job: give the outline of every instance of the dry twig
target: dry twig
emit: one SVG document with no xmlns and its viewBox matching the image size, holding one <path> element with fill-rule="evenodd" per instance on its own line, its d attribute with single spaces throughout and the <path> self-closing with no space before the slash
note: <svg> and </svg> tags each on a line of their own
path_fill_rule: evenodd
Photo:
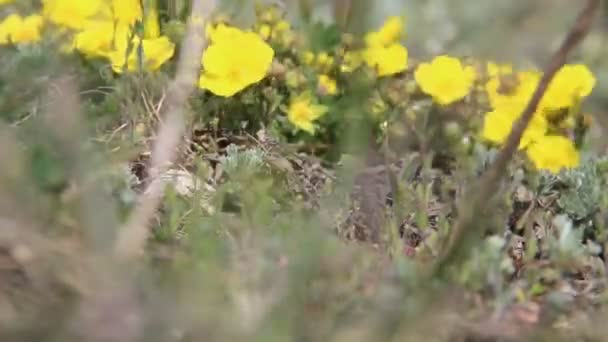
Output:
<svg viewBox="0 0 608 342">
<path fill-rule="evenodd" d="M 182 138 L 185 124 L 184 113 L 187 107 L 187 101 L 194 90 L 200 70 L 202 54 L 206 43 L 204 33 L 206 18 L 215 8 L 215 0 L 194 0 L 192 10 L 192 14 L 189 20 L 187 33 L 182 44 L 176 77 L 168 89 L 165 120 L 160 125 L 157 138 L 152 152 L 150 164 L 150 184 L 140 199 L 138 205 L 124 227 L 120 231 L 115 247 L 115 253 L 119 258 L 128 259 L 135 257 L 142 251 L 148 236 L 148 222 L 155 212 L 164 192 L 164 182 L 156 180 L 167 170 L 169 165 L 175 160 L 177 148 Z"/>
</svg>

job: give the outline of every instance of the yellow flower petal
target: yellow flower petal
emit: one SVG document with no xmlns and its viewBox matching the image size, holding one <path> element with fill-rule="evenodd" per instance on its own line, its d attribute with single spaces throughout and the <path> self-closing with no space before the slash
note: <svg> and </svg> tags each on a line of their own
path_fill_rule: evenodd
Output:
<svg viewBox="0 0 608 342">
<path fill-rule="evenodd" d="M 404 25 L 402 17 L 390 16 L 385 22 L 381 28 L 377 31 L 368 33 L 365 37 L 365 41 L 368 47 L 384 47 L 392 44 L 398 42 L 401 37 L 403 33 Z"/>
<path fill-rule="evenodd" d="M 542 107 L 553 109 L 568 108 L 574 105 L 583 98 L 588 96 L 591 92 L 595 85 L 596 80 L 593 74 L 585 65 L 579 64 L 575 65 L 565 65 L 556 73 L 545 94 L 542 101 Z"/>
<path fill-rule="evenodd" d="M 510 133 L 513 125 L 522 112 L 525 104 L 517 106 L 505 106 L 494 109 L 486 114 L 484 120 L 484 125 L 482 131 L 482 137 L 488 141 L 500 145 L 504 144 Z M 548 123 L 544 116 L 536 113 L 525 131 L 520 141 L 519 148 L 522 149 L 526 147 L 531 143 L 543 137 L 546 133 L 548 129 Z"/>
<path fill-rule="evenodd" d="M 313 121 L 317 119 L 326 113 L 328 109 L 326 106 L 314 104 L 308 95 L 300 95 L 292 100 L 288 109 L 288 119 L 294 126 L 311 134 L 314 134 L 314 128 Z"/>
<path fill-rule="evenodd" d="M 470 66 L 463 66 L 459 59 L 447 56 L 438 56 L 429 63 L 421 63 L 415 72 L 415 79 L 421 90 L 425 93 L 433 97 L 434 101 L 442 105 L 447 105 L 463 98 L 468 95 L 473 85 L 475 78 L 475 74 L 474 69 Z"/>
<path fill-rule="evenodd" d="M 557 173 L 564 168 L 573 168 L 578 166 L 580 161 L 579 155 L 572 141 L 562 136 L 545 136 L 529 146 L 526 153 L 537 169 L 543 170 L 547 170 L 553 173 Z"/>
<path fill-rule="evenodd" d="M 386 47 L 381 46 L 369 47 L 363 52 L 363 58 L 368 66 L 375 69 L 379 76 L 388 76 L 407 70 L 408 53 L 405 47 L 397 43 L 396 43 Z"/>
<path fill-rule="evenodd" d="M 0 44 L 6 44 L 10 42 L 14 44 L 27 43 L 31 43 L 39 41 L 41 38 L 41 33 L 44 23 L 43 17 L 39 15 L 31 15 L 24 18 L 17 14 L 11 14 L 0 23 Z"/>
<path fill-rule="evenodd" d="M 199 81 L 199 87 L 208 90 L 217 95 L 227 97 L 232 96 L 252 84 L 259 82 L 265 77 L 274 57 L 274 50 L 256 33 L 242 31 L 236 28 L 223 25 L 217 27 L 207 31 L 213 43 L 206 50 L 202 57 L 203 73 Z"/>
</svg>

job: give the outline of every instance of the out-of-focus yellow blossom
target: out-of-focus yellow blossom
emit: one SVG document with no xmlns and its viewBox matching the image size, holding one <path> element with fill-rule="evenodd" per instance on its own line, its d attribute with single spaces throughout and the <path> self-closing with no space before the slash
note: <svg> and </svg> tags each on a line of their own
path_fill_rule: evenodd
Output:
<svg viewBox="0 0 608 342">
<path fill-rule="evenodd" d="M 144 39 L 156 38 L 161 35 L 160 26 L 159 12 L 158 11 L 157 0 L 148 0 L 148 7 L 146 7 L 146 11 L 144 21 Z"/>
<path fill-rule="evenodd" d="M 0 5 L 2 5 L 12 3 L 15 1 L 13 0 L 0 0 Z"/>
<path fill-rule="evenodd" d="M 294 41 L 296 36 L 292 29 L 290 24 L 285 20 L 280 20 L 272 27 L 271 34 L 271 39 L 275 42 L 280 44 L 284 46 L 288 46 Z"/>
<path fill-rule="evenodd" d="M 475 74 L 474 69 L 470 66 L 463 66 L 459 59 L 447 56 L 439 56 L 433 59 L 431 63 L 424 63 L 420 64 L 415 72 L 415 80 L 423 92 L 433 97 L 436 102 L 442 105 L 447 105 L 463 98 L 468 95 L 473 85 L 475 78 Z"/>
<path fill-rule="evenodd" d="M 290 103 L 288 110 L 288 119 L 294 126 L 311 134 L 314 134 L 315 128 L 313 122 L 327 112 L 328 108 L 322 105 L 314 104 L 311 98 L 307 93 L 294 98 Z"/>
<path fill-rule="evenodd" d="M 547 89 L 542 101 L 541 107 L 552 109 L 568 108 L 573 106 L 579 101 L 590 94 L 597 81 L 591 71 L 585 65 L 579 64 L 574 65 L 564 65 L 556 74 Z"/>
<path fill-rule="evenodd" d="M 403 20 L 399 17 L 392 16 L 388 18 L 380 30 L 368 33 L 365 38 L 366 47 L 361 53 L 362 60 L 370 67 L 376 70 L 379 76 L 388 76 L 407 70 L 408 53 L 406 48 L 399 43 L 403 29 Z M 354 69 L 350 67 L 342 68 L 345 72 L 349 72 Z"/>
<path fill-rule="evenodd" d="M 263 8 L 261 7 L 256 8 L 256 16 L 258 17 L 258 21 L 260 21 L 266 23 L 274 23 L 281 19 L 281 11 L 279 7 L 275 6 L 263 6 Z"/>
<path fill-rule="evenodd" d="M 323 74 L 318 76 L 318 88 L 320 93 L 328 95 L 335 95 L 337 92 L 337 85 L 335 80 L 327 75 Z"/>
<path fill-rule="evenodd" d="M 488 62 L 486 66 L 487 74 L 488 77 L 491 78 L 505 75 L 509 75 L 513 74 L 513 70 L 512 65 L 508 64 L 499 64 L 492 62 Z"/>
<path fill-rule="evenodd" d="M 76 34 L 74 40 L 74 48 L 76 49 L 88 57 L 109 57 L 114 49 L 114 24 L 112 21 L 104 20 L 97 20 L 93 21 L 90 21 L 86 24 L 84 29 Z"/>
<path fill-rule="evenodd" d="M 485 115 L 482 133 L 482 137 L 488 141 L 500 145 L 504 144 L 510 133 L 513 125 L 522 113 L 524 107 L 517 105 L 504 105 L 489 112 Z M 519 144 L 519 149 L 525 148 L 535 141 L 543 137 L 546 133 L 548 129 L 548 123 L 544 116 L 540 114 L 535 114 L 533 118 L 524 132 Z"/>
<path fill-rule="evenodd" d="M 117 25 L 114 37 L 114 49 L 109 55 L 113 70 L 117 73 L 121 73 L 125 68 L 129 71 L 139 71 L 140 63 L 139 53 L 141 48 L 141 65 L 145 71 L 154 71 L 171 58 L 174 53 L 175 45 L 165 36 L 161 36 L 156 38 L 142 39 L 136 36 L 132 38 L 130 45 L 128 37 L 132 37 L 132 30 L 129 25 L 124 24 Z M 129 50 L 129 56 L 126 55 Z"/>
<path fill-rule="evenodd" d="M 557 173 L 564 168 L 573 168 L 578 166 L 580 161 L 579 154 L 572 141 L 563 136 L 547 135 L 537 140 L 526 149 L 527 155 L 538 170 L 547 170 L 553 173 Z"/>
<path fill-rule="evenodd" d="M 44 23 L 43 17 L 39 15 L 31 15 L 26 17 L 22 17 L 17 14 L 11 14 L 0 23 L 0 44 L 6 44 L 11 43 L 15 44 L 36 42 L 40 40 L 42 28 Z"/>
<path fill-rule="evenodd" d="M 132 25 L 143 18 L 142 10 L 140 0 L 112 0 L 112 6 L 113 16 L 116 21 L 121 24 L 125 24 Z M 80 1 L 78 0 L 72 0 L 75 1 Z"/>
<path fill-rule="evenodd" d="M 365 37 L 365 41 L 367 46 L 374 47 L 379 47 L 377 46 L 385 47 L 397 42 L 401 39 L 403 33 L 404 27 L 403 18 L 395 16 L 390 16 L 385 22 L 381 28 L 377 31 L 367 33 Z"/>
<path fill-rule="evenodd" d="M 240 38 L 244 32 L 244 31 L 232 26 L 222 23 L 215 25 L 211 24 L 207 24 L 206 29 L 206 36 L 212 43 L 226 41 Z"/>
<path fill-rule="evenodd" d="M 269 39 L 272 32 L 271 28 L 268 24 L 264 24 L 259 27 L 258 32 L 262 38 L 262 39 L 267 40 Z"/>
<path fill-rule="evenodd" d="M 274 27 L 274 31 L 277 32 L 283 32 L 287 31 L 291 29 L 291 25 L 285 20 L 279 20 Z"/>
<path fill-rule="evenodd" d="M 316 55 L 315 64 L 318 69 L 325 71 L 329 70 L 332 66 L 334 62 L 334 58 L 328 54 L 329 53 L 322 51 L 324 52 L 321 52 Z"/>
<path fill-rule="evenodd" d="M 112 17 L 109 8 L 104 0 L 88 0 L 84 1 L 80 0 L 42 0 L 43 8 L 42 12 L 45 17 L 55 24 L 73 29 L 83 29 L 88 20 L 93 19 L 99 19 L 102 17 Z"/>
<path fill-rule="evenodd" d="M 314 52 L 310 51 L 305 51 L 302 55 L 302 61 L 305 65 L 312 66 L 312 64 L 315 60 L 315 56 Z"/>
<path fill-rule="evenodd" d="M 265 76 L 271 65 L 274 55 L 273 49 L 255 33 L 242 31 L 236 28 L 221 25 L 210 33 L 211 43 L 204 53 L 202 58 L 203 72 L 199 81 L 199 87 L 208 90 L 217 95 L 227 97 L 234 95 L 248 86 L 262 80 Z"/>
<path fill-rule="evenodd" d="M 408 53 L 406 48 L 399 44 L 393 44 L 388 47 L 378 46 L 367 48 L 363 53 L 363 58 L 368 66 L 376 70 L 379 76 L 386 76 L 405 71 L 407 68 Z"/>
<path fill-rule="evenodd" d="M 121 73 L 125 66 L 125 58 L 127 71 L 134 71 L 139 70 L 139 57 L 138 57 L 140 45 L 142 50 L 142 65 L 144 70 L 149 71 L 154 71 L 158 69 L 173 56 L 175 45 L 165 36 L 160 36 L 162 37 L 151 39 L 144 39 L 134 38 L 133 42 L 133 46 L 127 59 L 126 58 L 126 50 L 116 50 L 111 55 L 112 68 L 117 73 Z"/>
<path fill-rule="evenodd" d="M 344 73 L 348 73 L 352 72 L 356 69 L 363 64 L 363 57 L 361 52 L 357 51 L 349 51 L 344 54 L 342 62 L 340 65 L 340 71 Z"/>
<path fill-rule="evenodd" d="M 499 75 L 492 78 L 486 83 L 486 90 L 490 104 L 494 108 L 499 107 L 506 103 L 517 102 L 527 104 L 534 92 L 541 77 L 541 73 L 536 71 L 523 71 L 515 73 Z"/>
</svg>

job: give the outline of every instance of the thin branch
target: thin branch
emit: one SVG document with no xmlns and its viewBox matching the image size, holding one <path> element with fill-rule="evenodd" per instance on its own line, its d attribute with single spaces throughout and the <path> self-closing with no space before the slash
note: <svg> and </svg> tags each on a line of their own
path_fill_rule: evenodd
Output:
<svg viewBox="0 0 608 342">
<path fill-rule="evenodd" d="M 155 144 L 152 152 L 150 164 L 150 179 L 152 180 L 140 199 L 138 205 L 125 225 L 120 231 L 115 246 L 116 256 L 122 259 L 132 259 L 141 253 L 148 237 L 148 223 L 158 207 L 164 191 L 164 183 L 159 178 L 175 160 L 178 147 L 183 135 L 185 123 L 184 114 L 188 104 L 188 100 L 195 88 L 200 71 L 202 54 L 206 43 L 204 33 L 206 17 L 215 9 L 215 0 L 193 0 L 192 14 L 189 20 L 187 32 L 181 48 L 177 72 L 175 77 L 168 89 L 165 120 L 160 126 Z"/>
<path fill-rule="evenodd" d="M 458 210 L 459 216 L 452 229 L 453 229 L 444 251 L 440 256 L 430 273 L 441 272 L 457 253 L 463 242 L 475 232 L 473 228 L 475 217 L 481 213 L 493 196 L 499 189 L 499 184 L 509 163 L 517 150 L 519 143 L 524 132 L 534 115 L 543 96 L 556 73 L 566 62 L 569 55 L 587 35 L 593 22 L 594 17 L 600 5 L 600 0 L 588 0 L 586 5 L 579 15 L 574 25 L 569 32 L 558 51 L 554 55 L 545 69 L 534 93 L 519 119 L 514 123 L 512 130 L 504 146 L 500 151 L 495 161 L 459 204 Z"/>
</svg>

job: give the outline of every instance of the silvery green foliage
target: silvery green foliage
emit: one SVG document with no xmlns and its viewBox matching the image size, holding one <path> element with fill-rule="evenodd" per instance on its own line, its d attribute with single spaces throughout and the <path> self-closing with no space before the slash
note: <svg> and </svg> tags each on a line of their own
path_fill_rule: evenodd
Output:
<svg viewBox="0 0 608 342">
<path fill-rule="evenodd" d="M 512 260 L 504 253 L 507 242 L 505 238 L 497 235 L 493 235 L 484 240 L 482 245 L 477 246 L 471 251 L 472 256 L 461 270 L 458 277 L 461 282 L 475 288 L 480 289 L 489 286 L 497 293 L 501 292 L 503 288 L 504 275 L 511 274 L 514 270 Z"/>
<path fill-rule="evenodd" d="M 571 219 L 566 215 L 557 215 L 553 221 L 553 225 L 558 229 L 558 237 L 548 236 L 549 241 L 548 241 L 553 250 L 557 252 L 559 256 L 563 257 L 566 260 L 570 259 L 575 260 L 580 257 L 581 257 L 585 250 L 582 241 L 582 237 L 583 231 L 574 227 Z"/>
<path fill-rule="evenodd" d="M 563 171 L 557 175 L 553 175 L 546 173 L 541 176 L 542 193 L 548 193 L 554 191 L 560 191 L 560 196 L 557 202 L 558 206 L 571 218 L 575 220 L 580 220 L 588 218 L 596 212 L 599 208 L 602 196 L 602 188 L 604 184 L 604 178 L 598 170 L 598 161 L 587 161 L 578 168 Z"/>
<path fill-rule="evenodd" d="M 239 173 L 245 172 L 250 174 L 260 170 L 264 164 L 264 160 L 265 152 L 256 148 L 239 151 L 239 148 L 233 144 L 227 147 L 226 152 L 226 156 L 221 157 L 220 159 L 223 169 L 229 176 L 233 176 Z"/>
</svg>

